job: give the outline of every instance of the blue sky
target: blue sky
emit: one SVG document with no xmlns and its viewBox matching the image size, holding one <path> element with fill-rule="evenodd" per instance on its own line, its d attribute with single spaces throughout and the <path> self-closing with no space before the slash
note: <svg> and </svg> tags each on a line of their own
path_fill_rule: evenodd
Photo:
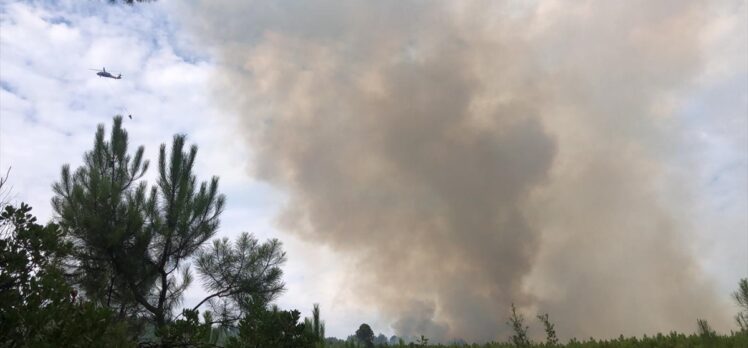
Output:
<svg viewBox="0 0 748 348">
<path fill-rule="evenodd" d="M 288 291 L 278 300 L 281 307 L 298 309 L 307 315 L 313 303 L 321 301 L 323 314 L 328 320 L 328 334 L 343 337 L 352 333 L 360 322 L 370 322 L 377 332 L 393 333 L 387 321 L 372 307 L 357 307 L 345 285 L 348 278 L 335 265 L 351 261 L 319 245 L 310 245 L 278 229 L 275 218 L 285 201 L 284 193 L 251 177 L 251 152 L 238 130 L 237 117 L 216 105 L 212 79 L 218 64 L 213 53 L 197 44 L 171 15 L 172 5 L 159 2 L 142 6 L 110 6 L 96 1 L 24 2 L 1 1 L 0 29 L 0 171 L 12 167 L 10 178 L 14 200 L 30 203 L 42 221 L 51 218 L 51 186 L 65 162 L 77 167 L 92 142 L 96 124 L 110 124 L 113 114 L 132 114 L 133 120 L 124 119 L 133 144 L 144 144 L 148 158 L 155 160 L 158 147 L 177 133 L 188 133 L 189 139 L 200 146 L 197 166 L 198 178 L 220 175 L 222 190 L 228 198 L 219 236 L 233 236 L 244 230 L 263 238 L 279 238 L 285 243 L 289 258 L 285 275 Z M 734 23 L 726 28 L 716 27 L 706 35 L 710 63 L 675 114 L 685 123 L 686 148 L 674 149 L 674 169 L 696 177 L 699 214 L 700 263 L 718 282 L 721 295 L 731 292 L 738 277 L 748 276 L 748 127 L 748 77 L 745 42 L 728 34 L 735 30 Z M 102 68 L 124 75 L 122 80 L 98 78 L 92 70 Z M 197 302 L 202 293 L 197 286 L 187 294 L 186 304 Z"/>
<path fill-rule="evenodd" d="M 232 237 L 245 230 L 263 239 L 279 237 L 284 243 L 290 259 L 285 268 L 288 291 L 278 300 L 281 307 L 298 309 L 307 316 L 313 303 L 326 300 L 322 306 L 323 313 L 335 310 L 337 320 L 328 326 L 329 334 L 344 336 L 353 330 L 347 322 L 374 321 L 375 314 L 359 311 L 333 302 L 337 293 L 336 282 L 343 281 L 342 276 L 329 273 L 333 261 L 323 247 L 311 249 L 299 241 L 278 231 L 274 222 L 276 212 L 283 203 L 283 195 L 266 184 L 253 180 L 249 174 L 249 154 L 243 139 L 234 133 L 233 119 L 212 105 L 209 81 L 214 65 L 208 52 L 202 52 L 186 40 L 164 8 L 157 4 L 146 6 L 111 6 L 95 2 L 3 2 L 0 6 L 2 17 L 0 33 L 0 168 L 4 172 L 11 166 L 10 183 L 14 200 L 29 203 L 42 221 L 51 218 L 51 184 L 57 180 L 62 164 L 81 165 L 83 153 L 90 148 L 97 125 L 102 123 L 109 127 L 114 114 L 133 115 L 133 120 L 124 119 L 132 143 L 145 145 L 147 157 L 156 161 L 158 147 L 177 133 L 187 133 L 189 140 L 199 145 L 197 168 L 198 178 L 208 179 L 212 175 L 220 176 L 220 188 L 228 196 L 219 236 Z M 90 69 L 101 69 L 124 75 L 122 80 L 99 78 Z M 198 302 L 202 292 L 195 283 L 185 299 L 186 304 Z M 322 282 L 307 281 L 310 274 Z"/>
</svg>

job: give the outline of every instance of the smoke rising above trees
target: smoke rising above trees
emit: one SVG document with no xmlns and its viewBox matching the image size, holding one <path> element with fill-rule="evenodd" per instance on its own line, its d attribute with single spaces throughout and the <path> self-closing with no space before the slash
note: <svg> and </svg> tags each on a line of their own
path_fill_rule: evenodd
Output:
<svg viewBox="0 0 748 348">
<path fill-rule="evenodd" d="M 685 92 L 705 69 L 702 35 L 722 5 L 700 1 L 557 3 L 473 2 L 469 3 L 331 2 L 269 4 L 258 2 L 199 1 L 178 10 L 188 28 L 219 53 L 220 70 L 215 80 L 216 97 L 243 122 L 242 133 L 254 154 L 254 175 L 288 192 L 289 203 L 278 219 L 283 229 L 356 260 L 346 269 L 352 292 L 378 308 L 399 335 L 425 335 L 442 341 L 459 336 L 471 340 L 490 340 L 507 335 L 497 331 L 511 302 L 529 313 L 546 312 L 569 319 L 558 323 L 558 333 L 582 337 L 693 329 L 693 317 L 703 317 L 716 327 L 729 327 L 729 308 L 715 292 L 691 251 L 694 226 L 688 192 L 690 178 L 677 170 L 672 158 L 682 144 L 684 133 L 676 112 Z"/>
</svg>

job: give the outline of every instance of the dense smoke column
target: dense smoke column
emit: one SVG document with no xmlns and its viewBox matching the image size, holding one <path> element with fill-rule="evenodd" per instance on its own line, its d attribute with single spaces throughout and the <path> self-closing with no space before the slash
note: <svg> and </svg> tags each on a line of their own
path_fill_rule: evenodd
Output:
<svg viewBox="0 0 748 348">
<path fill-rule="evenodd" d="M 697 1 L 557 3 L 551 0 L 532 4 L 477 2 L 456 6 L 433 2 L 244 2 L 204 1 L 181 13 L 198 35 L 218 50 L 224 68 L 216 84 L 221 100 L 240 117 L 256 164 L 255 175 L 289 192 L 290 202 L 280 219 L 284 229 L 356 257 L 349 269 L 353 292 L 389 316 L 398 335 L 425 335 L 438 340 L 460 337 L 476 341 L 506 338 L 506 316 L 512 301 L 528 312 L 550 312 L 563 336 L 612 336 L 674 330 L 692 331 L 696 317 L 708 318 L 718 328 L 730 319 L 703 277 L 689 250 L 690 222 L 680 214 L 689 202 L 672 201 L 664 191 L 687 183 L 667 171 L 667 159 L 679 145 L 679 124 L 672 116 L 680 93 L 702 69 L 699 34 L 709 20 L 707 6 Z"/>
</svg>

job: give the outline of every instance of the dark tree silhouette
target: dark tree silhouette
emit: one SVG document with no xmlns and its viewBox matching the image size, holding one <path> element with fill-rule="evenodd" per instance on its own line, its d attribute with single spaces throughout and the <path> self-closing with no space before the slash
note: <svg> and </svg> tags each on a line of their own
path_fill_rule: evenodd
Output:
<svg viewBox="0 0 748 348">
<path fill-rule="evenodd" d="M 312 317 L 305 318 L 304 322 L 307 330 L 311 336 L 316 338 L 317 342 L 316 347 L 324 348 L 326 344 L 325 339 L 325 323 L 321 320 L 319 304 L 313 304 Z"/>
<path fill-rule="evenodd" d="M 274 306 L 268 309 L 260 303 L 254 303 L 244 318 L 239 322 L 238 335 L 229 339 L 226 348 L 264 348 L 268 347 L 283 348 L 313 348 L 316 340 L 306 329 L 304 324 L 299 323 L 300 314 L 297 310 L 287 311 L 281 310 Z"/>
<path fill-rule="evenodd" d="M 220 318 L 220 322 L 225 324 L 235 321 L 244 315 L 256 304 L 266 305 L 284 290 L 285 285 L 281 280 L 283 273 L 280 267 L 286 260 L 281 244 L 276 238 L 261 244 L 252 234 L 242 233 L 232 245 L 227 238 L 217 240 L 198 251 L 195 258 L 197 269 L 205 288 L 212 292 L 192 309 L 196 310 L 205 303 L 209 304 L 213 310 Z"/>
<path fill-rule="evenodd" d="M 92 346 L 109 347 L 132 346 L 125 333 L 123 323 L 117 321 L 108 309 L 98 307 L 93 303 L 81 299 L 77 291 L 67 283 L 61 261 L 71 250 L 71 245 L 64 240 L 64 234 L 55 223 L 40 226 L 31 212 L 31 207 L 22 203 L 19 208 L 9 205 L 4 206 L 0 215 L 0 281 L 0 335 L 3 347 L 77 347 Z"/>
<path fill-rule="evenodd" d="M 144 148 L 140 146 L 132 156 L 128 152 L 128 134 L 122 127 L 122 118 L 116 116 L 108 142 L 105 138 L 104 126 L 99 124 L 95 137 L 93 149 L 84 155 L 84 165 L 72 173 L 68 165 L 63 166 L 60 181 L 52 186 L 56 196 L 51 200 L 60 226 L 74 244 L 72 270 L 78 284 L 90 300 L 117 310 L 121 316 L 138 313 L 141 309 L 134 297 L 146 298 L 155 280 L 153 272 L 145 269 L 148 260 L 141 257 L 146 252 L 150 242 L 146 225 L 146 206 L 152 203 L 147 200 L 145 183 L 138 184 L 148 167 L 149 162 L 143 159 Z"/>
<path fill-rule="evenodd" d="M 507 323 L 512 329 L 514 333 L 510 338 L 511 342 L 517 347 L 529 347 L 531 344 L 528 335 L 528 326 L 525 325 L 525 320 L 522 314 L 517 313 L 515 305 L 512 303 L 511 307 L 512 313 L 508 322 Z"/>
<path fill-rule="evenodd" d="M 361 342 L 367 347 L 372 347 L 373 345 L 374 332 L 368 324 L 364 323 L 363 322 L 355 333 L 356 338 Z"/>
<path fill-rule="evenodd" d="M 748 332 L 748 279 L 741 279 L 739 282 L 739 287 L 737 291 L 733 293 L 733 297 L 737 302 L 741 309 L 735 318 L 742 332 Z"/>
<path fill-rule="evenodd" d="M 185 151 L 185 135 L 175 135 L 169 154 L 165 144 L 161 146 L 158 165 L 159 173 L 157 185 L 148 190 L 145 182 L 138 182 L 148 167 L 148 161 L 142 161 L 143 147 L 139 147 L 134 156 L 128 155 L 128 136 L 122 125 L 122 119 L 119 115 L 114 120 L 110 141 L 104 141 L 104 128 L 102 124 L 97 131 L 93 150 L 85 154 L 85 164 L 72 175 L 68 166 L 63 167 L 61 181 L 53 186 L 56 194 L 53 201 L 61 226 L 69 232 L 77 245 L 80 274 L 87 291 L 109 306 L 115 298 L 123 309 L 134 303 L 151 314 L 158 326 L 165 324 L 171 312 L 192 280 L 187 260 L 216 232 L 225 198 L 218 191 L 218 177 L 213 177 L 210 182 L 197 184 L 193 171 L 197 150 L 195 144 Z M 99 287 L 108 280 L 107 286 Z"/>
<path fill-rule="evenodd" d="M 148 167 L 148 161 L 143 160 L 144 147 L 139 147 L 133 155 L 128 153 L 128 134 L 122 127 L 122 117 L 116 116 L 109 139 L 105 140 L 103 124 L 97 128 L 93 149 L 85 154 L 84 164 L 73 173 L 67 165 L 63 167 L 60 181 L 53 186 L 55 193 L 53 204 L 62 230 L 69 235 L 74 247 L 72 261 L 69 267 L 88 297 L 105 306 L 118 310 L 120 316 L 148 314 L 159 328 L 171 320 L 173 309 L 180 303 L 183 293 L 192 281 L 189 260 L 196 256 L 198 270 L 210 294 L 192 310 L 213 299 L 228 298 L 238 303 L 250 299 L 267 303 L 283 289 L 281 264 L 286 260 L 279 241 L 274 240 L 261 244 L 249 234 L 242 234 L 233 246 L 226 239 L 214 241 L 211 248 L 203 246 L 217 231 L 225 199 L 218 191 L 218 178 L 214 177 L 208 182 L 198 183 L 193 173 L 198 146 L 186 147 L 184 135 L 175 135 L 169 152 L 163 144 L 159 154 L 157 183 L 149 189 L 142 178 Z"/>
<path fill-rule="evenodd" d="M 546 344 L 549 346 L 555 346 L 558 344 L 558 340 L 555 329 L 555 325 L 550 322 L 549 315 L 546 313 L 541 315 L 537 315 L 537 318 L 543 323 L 546 334 Z"/>
</svg>

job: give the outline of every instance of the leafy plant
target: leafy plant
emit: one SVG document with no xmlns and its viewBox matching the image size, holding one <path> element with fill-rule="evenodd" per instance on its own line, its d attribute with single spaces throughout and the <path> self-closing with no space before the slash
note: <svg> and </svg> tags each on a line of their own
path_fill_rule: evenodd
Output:
<svg viewBox="0 0 748 348">
<path fill-rule="evenodd" d="M 513 329 L 513 334 L 510 338 L 511 342 L 517 347 L 529 347 L 531 343 L 528 336 L 528 331 L 529 327 L 525 325 L 525 320 L 522 314 L 517 313 L 515 305 L 512 302 L 511 309 L 512 313 L 507 324 Z"/>
<path fill-rule="evenodd" d="M 19 208 L 7 205 L 0 215 L 0 262 L 3 266 L 0 270 L 0 328 L 1 346 L 16 347 L 26 346 L 39 347 L 86 347 L 95 346 L 128 347 L 135 344 L 128 339 L 125 324 L 118 322 L 110 311 L 82 298 L 66 281 L 60 261 L 71 251 L 71 245 L 64 240 L 64 234 L 54 223 L 43 226 L 36 223 L 36 218 L 30 213 L 31 207 L 22 203 Z"/>
<path fill-rule="evenodd" d="M 706 338 L 711 338 L 716 336 L 716 333 L 711 327 L 706 320 L 702 319 L 697 319 L 698 334 L 703 337 Z"/>
<path fill-rule="evenodd" d="M 304 323 L 299 323 L 300 314 L 297 310 L 287 311 L 280 310 L 276 307 L 268 309 L 261 303 L 254 303 L 249 313 L 239 321 L 238 336 L 230 339 L 227 344 L 226 348 L 313 348 L 317 339 L 306 331 Z"/>
<path fill-rule="evenodd" d="M 748 332 L 748 279 L 741 279 L 739 282 L 739 287 L 737 291 L 733 295 L 741 309 L 735 318 L 739 326 L 741 331 Z"/>
<path fill-rule="evenodd" d="M 543 323 L 546 334 L 546 345 L 550 346 L 554 346 L 558 344 L 558 338 L 557 338 L 554 324 L 549 321 L 549 316 L 547 313 L 540 315 L 536 317 Z"/>
</svg>

